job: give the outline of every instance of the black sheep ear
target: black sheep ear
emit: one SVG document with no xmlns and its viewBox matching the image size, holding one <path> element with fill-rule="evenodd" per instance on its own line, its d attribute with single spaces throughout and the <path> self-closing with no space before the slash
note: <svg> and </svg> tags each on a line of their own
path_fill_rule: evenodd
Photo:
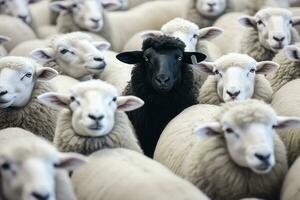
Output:
<svg viewBox="0 0 300 200">
<path fill-rule="evenodd" d="M 184 63 L 191 64 L 195 64 L 199 63 L 204 60 L 205 60 L 207 56 L 205 54 L 197 52 L 184 52 L 183 61 Z"/>
<path fill-rule="evenodd" d="M 133 64 L 142 63 L 143 61 L 143 52 L 141 51 L 132 51 L 130 52 L 124 52 L 117 55 L 116 57 L 118 60 L 127 64 Z"/>
</svg>

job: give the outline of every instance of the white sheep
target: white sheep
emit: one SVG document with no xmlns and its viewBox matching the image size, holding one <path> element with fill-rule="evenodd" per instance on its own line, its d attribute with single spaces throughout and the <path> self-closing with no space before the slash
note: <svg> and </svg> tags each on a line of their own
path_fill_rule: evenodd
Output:
<svg viewBox="0 0 300 200">
<path fill-rule="evenodd" d="M 60 109 L 63 109 L 58 118 L 55 134 L 54 143 L 60 151 L 69 152 L 77 152 L 83 154 L 88 155 L 102 148 L 112 148 L 121 147 L 126 148 L 140 152 L 142 151 L 138 144 L 133 128 L 127 116 L 123 111 L 128 111 L 136 109 L 140 107 L 144 104 L 142 100 L 136 97 L 130 96 L 118 96 L 117 90 L 111 85 L 100 80 L 92 80 L 83 82 L 72 87 L 70 94 L 48 93 L 42 95 L 38 97 L 41 102 L 48 106 Z"/>
<path fill-rule="evenodd" d="M 0 57 L 6 56 L 7 55 L 7 51 L 3 45 L 7 42 L 11 40 L 7 37 L 3 36 L 0 35 Z"/>
<path fill-rule="evenodd" d="M 215 27 L 208 27 L 200 29 L 197 25 L 189 21 L 182 18 L 176 18 L 171 20 L 165 24 L 161 27 L 160 31 L 150 30 L 137 33 L 127 42 L 123 49 L 124 52 L 128 51 L 141 50 L 143 40 L 147 38 L 155 35 L 159 35 L 163 34 L 179 38 L 180 40 L 184 42 L 186 46 L 184 50 L 191 52 L 198 50 L 204 53 L 208 56 L 207 60 L 211 61 L 221 56 L 221 52 L 215 44 L 208 42 L 218 36 L 222 33 L 222 29 Z"/>
<path fill-rule="evenodd" d="M 272 102 L 271 104 L 276 111 L 279 115 L 294 116 L 300 116 L 299 104 L 300 100 L 299 90 L 300 88 L 300 79 L 296 79 L 296 80 L 291 81 L 286 84 L 279 89 L 273 96 Z M 300 136 L 299 138 L 300 129 L 298 128 L 293 128 L 293 129 L 281 131 L 279 132 L 286 146 L 288 153 L 288 157 L 289 165 L 293 164 L 294 161 L 299 157 L 300 153 Z"/>
<path fill-rule="evenodd" d="M 283 200 L 294 200 L 299 199 L 300 195 L 300 179 L 299 175 L 300 163 L 300 158 L 298 158 L 289 170 L 288 174 L 286 176 L 283 186 L 281 190 L 281 194 L 280 199 Z"/>
<path fill-rule="evenodd" d="M 76 170 L 72 176 L 72 184 L 73 182 L 75 192 L 79 199 L 92 200 L 98 200 L 102 199 L 109 200 L 181 200 L 208 200 L 210 199 L 190 183 L 176 176 L 164 166 L 140 154 L 130 150 L 119 148 L 114 149 L 106 149 L 96 152 L 90 156 L 89 163 L 78 170 Z"/>
<path fill-rule="evenodd" d="M 275 129 L 285 128 L 294 125 L 300 125 L 300 118 L 290 117 L 278 117 L 272 107 L 260 100 L 245 100 L 229 102 L 220 106 L 204 104 L 196 105 L 186 109 L 169 123 L 163 132 L 156 148 L 154 158 L 169 168 L 174 172 L 188 180 L 195 185 L 212 199 L 223 200 L 245 198 L 251 196 L 268 199 L 278 199 L 281 186 L 288 169 L 285 147 L 279 136 L 276 135 Z"/>
<path fill-rule="evenodd" d="M 300 58 L 300 43 L 296 43 L 295 45 L 289 45 L 287 46 L 282 50 L 274 57 L 273 61 L 279 64 L 280 67 L 274 72 L 267 76 L 268 80 L 269 79 L 272 86 L 274 92 L 278 91 L 280 88 L 288 82 L 293 80 L 296 79 L 300 78 L 300 70 L 299 66 Z"/>
<path fill-rule="evenodd" d="M 37 135 L 42 136 L 51 141 L 52 141 L 54 134 L 56 122 L 57 112 L 40 104 L 36 98 L 41 94 L 47 92 L 54 91 L 54 88 L 44 80 L 49 80 L 58 74 L 54 69 L 42 67 L 32 59 L 21 57 L 6 56 L 6 57 L 0 58 L 0 127 L 1 129 L 9 127 L 19 127 L 32 132 Z"/>
<path fill-rule="evenodd" d="M 77 168 L 86 162 L 87 159 L 78 154 L 72 153 L 59 153 L 54 146 L 48 142 L 35 136 L 31 133 L 22 129 L 16 128 L 9 128 L 0 131 L 0 184 L 0 199 L 15 200 L 76 200 L 72 185 L 67 173 L 66 172 Z"/>
<path fill-rule="evenodd" d="M 276 53 L 285 46 L 299 41 L 299 36 L 294 27 L 300 23 L 300 17 L 293 17 L 292 13 L 287 9 L 275 8 L 268 8 L 260 10 L 255 16 L 244 16 L 240 13 L 230 13 L 221 17 L 214 25 L 223 29 L 224 33 L 213 41 L 222 50 L 224 54 L 234 52 L 245 53 L 252 57 L 257 61 L 272 60 Z M 230 40 L 230 46 L 228 43 Z M 234 40 L 231 38 L 234 37 Z"/>
<path fill-rule="evenodd" d="M 221 57 L 214 62 L 202 62 L 197 65 L 198 69 L 210 75 L 199 90 L 199 94 L 198 101 L 203 104 L 210 104 L 219 105 L 220 103 L 235 100 L 242 100 L 252 98 L 267 101 L 265 102 L 270 102 L 272 97 L 273 92 L 270 84 L 267 80 L 264 75 L 270 73 L 278 67 L 278 64 L 268 61 L 257 62 L 252 58 L 245 54 L 232 53 Z"/>
<path fill-rule="evenodd" d="M 87 34 L 79 32 L 74 32 L 68 34 L 58 35 L 49 40 L 48 47 L 40 48 L 34 50 L 30 53 L 32 57 L 45 66 L 51 67 L 57 70 L 61 74 L 70 76 L 74 78 L 83 80 L 87 77 L 91 77 L 95 74 L 102 73 L 106 66 L 106 63 L 103 55 L 103 51 L 106 51 L 110 46 L 109 42 L 101 41 L 94 41 L 91 36 Z"/>
<path fill-rule="evenodd" d="M 6 49 L 8 52 L 14 48 L 15 46 L 24 41 L 36 39 L 36 36 L 32 29 L 20 20 L 16 18 L 9 16 L 4 15 L 0 15 L 0 35 L 8 37 L 12 40 L 4 45 Z"/>
</svg>

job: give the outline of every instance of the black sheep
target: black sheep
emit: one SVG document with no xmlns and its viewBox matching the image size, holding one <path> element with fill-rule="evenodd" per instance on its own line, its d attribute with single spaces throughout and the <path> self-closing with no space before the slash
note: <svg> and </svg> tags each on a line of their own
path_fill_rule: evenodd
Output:
<svg viewBox="0 0 300 200">
<path fill-rule="evenodd" d="M 207 58 L 204 54 L 196 52 L 184 52 L 185 44 L 178 39 L 167 36 L 156 36 L 148 38 L 144 41 L 142 51 L 126 52 L 116 55 L 119 60 L 128 64 L 135 64 L 132 74 L 131 81 L 125 89 L 124 94 L 136 96 L 144 100 L 145 104 L 142 108 L 127 113 L 135 129 L 142 148 L 147 156 L 152 157 L 158 140 L 163 130 L 168 123 L 184 109 L 197 103 L 198 88 L 194 86 L 193 70 L 189 64 L 192 64 L 192 55 L 199 62 Z"/>
</svg>

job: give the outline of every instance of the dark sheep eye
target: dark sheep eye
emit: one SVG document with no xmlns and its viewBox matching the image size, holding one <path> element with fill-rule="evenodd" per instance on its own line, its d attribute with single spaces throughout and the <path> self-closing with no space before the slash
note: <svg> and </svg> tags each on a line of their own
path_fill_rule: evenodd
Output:
<svg viewBox="0 0 300 200">
<path fill-rule="evenodd" d="M 33 73 L 28 73 L 24 75 L 28 78 L 31 78 L 32 74 Z"/>
<path fill-rule="evenodd" d="M 192 36 L 194 37 L 192 38 L 197 39 L 198 37 L 198 35 L 196 34 Z"/>
<path fill-rule="evenodd" d="M 74 102 L 76 100 L 74 96 L 71 96 L 70 98 L 71 102 Z"/>
<path fill-rule="evenodd" d="M 288 22 L 292 25 L 293 25 L 293 21 L 291 20 Z"/>
<path fill-rule="evenodd" d="M 225 128 L 225 132 L 228 134 L 234 133 L 233 129 L 229 128 L 227 128 L 226 130 Z"/>
<path fill-rule="evenodd" d="M 264 25 L 263 21 L 262 20 L 258 20 L 257 23 L 259 25 Z"/>
<path fill-rule="evenodd" d="M 118 101 L 117 100 L 117 97 L 115 97 L 111 100 L 114 102 Z"/>
<path fill-rule="evenodd" d="M 178 61 L 182 61 L 182 57 L 180 55 L 177 59 Z"/>
<path fill-rule="evenodd" d="M 6 2 L 5 1 L 1 1 L 0 3 L 0 7 L 2 5 L 5 5 Z"/>
<path fill-rule="evenodd" d="M 2 164 L 1 167 L 3 170 L 10 170 L 11 166 L 8 162 L 6 162 Z"/>
<path fill-rule="evenodd" d="M 78 7 L 77 4 L 73 4 L 72 7 L 73 8 L 77 8 Z"/>
<path fill-rule="evenodd" d="M 149 58 L 145 56 L 144 59 L 147 63 L 149 60 Z"/>
<path fill-rule="evenodd" d="M 62 54 L 67 54 L 65 53 L 70 52 L 66 49 L 63 49 L 59 52 Z"/>
<path fill-rule="evenodd" d="M 257 71 L 254 69 L 250 69 L 251 74 L 252 73 L 255 73 Z"/>
</svg>

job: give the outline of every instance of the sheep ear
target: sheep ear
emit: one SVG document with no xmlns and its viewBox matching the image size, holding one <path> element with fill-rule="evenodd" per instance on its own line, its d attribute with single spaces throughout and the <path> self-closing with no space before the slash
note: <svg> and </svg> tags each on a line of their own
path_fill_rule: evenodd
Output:
<svg viewBox="0 0 300 200">
<path fill-rule="evenodd" d="M 43 64 L 49 61 L 55 60 L 54 59 L 55 53 L 53 49 L 51 48 L 46 48 L 42 49 L 36 49 L 31 52 L 30 55 L 32 58 Z"/>
<path fill-rule="evenodd" d="M 214 137 L 222 134 L 222 129 L 220 123 L 216 122 L 209 122 L 211 123 L 206 123 L 201 125 L 194 130 L 195 133 L 202 138 L 205 138 L 203 139 Z"/>
<path fill-rule="evenodd" d="M 42 67 L 38 69 L 37 70 L 36 72 L 37 76 L 37 80 L 42 81 L 47 81 L 52 79 L 58 75 L 58 72 L 54 69 L 47 67 Z"/>
<path fill-rule="evenodd" d="M 140 32 L 140 36 L 142 40 L 146 40 L 148 38 L 157 36 L 162 35 L 162 32 L 160 31 L 153 30 L 149 31 L 145 31 L 141 33 Z"/>
<path fill-rule="evenodd" d="M 202 62 L 196 65 L 193 66 L 195 66 L 201 71 L 209 75 L 214 75 L 214 70 L 215 66 L 213 62 Z"/>
<path fill-rule="evenodd" d="M 93 42 L 93 43 L 98 50 L 100 51 L 104 51 L 109 49 L 111 45 L 109 42 L 103 41 L 99 41 L 101 42 Z"/>
<path fill-rule="evenodd" d="M 300 17 L 298 16 L 294 17 L 293 16 L 292 22 L 293 20 L 293 26 L 295 26 L 300 25 Z"/>
<path fill-rule="evenodd" d="M 0 37 L 0 44 L 3 44 L 11 40 L 10 39 L 9 37 L 1 36 Z"/>
<path fill-rule="evenodd" d="M 55 165 L 56 168 L 64 169 L 70 171 L 74 170 L 87 163 L 88 161 L 87 157 L 84 156 L 77 153 L 59 153 L 59 161 Z"/>
<path fill-rule="evenodd" d="M 142 63 L 143 61 L 143 52 L 141 51 L 132 51 L 130 52 L 124 52 L 117 55 L 116 57 L 118 60 L 127 64 L 135 64 Z"/>
<path fill-rule="evenodd" d="M 256 27 L 257 25 L 256 20 L 255 22 L 255 17 L 248 16 L 244 16 L 244 17 L 239 18 L 239 23 L 244 26 L 247 27 Z"/>
<path fill-rule="evenodd" d="M 187 64 L 195 64 L 199 63 L 204 60 L 205 60 L 207 56 L 205 54 L 198 52 L 184 52 L 183 57 L 183 62 Z"/>
<path fill-rule="evenodd" d="M 50 5 L 50 9 L 56 12 L 59 12 L 69 10 L 69 9 L 73 4 L 73 2 L 71 1 L 65 0 L 67 1 L 60 1 L 52 2 Z"/>
<path fill-rule="evenodd" d="M 118 111 L 119 110 L 126 111 L 130 111 L 135 110 L 143 106 L 144 105 L 144 101 L 137 97 L 133 96 L 121 96 L 117 98 Z"/>
<path fill-rule="evenodd" d="M 203 28 L 199 30 L 198 36 L 200 40 L 211 40 L 215 38 L 221 34 L 223 33 L 223 29 L 215 27 L 206 27 L 208 28 Z"/>
<path fill-rule="evenodd" d="M 300 118 L 298 117 L 286 117 L 278 116 L 277 119 L 277 124 L 273 126 L 274 128 L 279 129 L 292 128 L 296 127 L 300 127 Z"/>
<path fill-rule="evenodd" d="M 256 73 L 259 74 L 263 74 L 265 75 L 270 73 L 277 69 L 280 66 L 276 63 L 271 61 L 261 61 L 263 62 L 258 62 L 256 66 Z"/>
<path fill-rule="evenodd" d="M 41 103 L 47 106 L 57 110 L 61 110 L 63 108 L 68 108 L 68 107 L 71 102 L 70 98 L 68 95 L 64 95 L 59 93 L 51 92 L 47 92 L 49 93 L 45 93 L 37 97 L 37 98 L 39 101 Z"/>
<path fill-rule="evenodd" d="M 298 48 L 298 47 L 294 45 L 289 45 L 291 46 L 287 46 L 284 48 L 284 52 L 287 58 L 292 61 L 295 62 L 299 62 L 300 60 L 300 48 Z"/>
</svg>

